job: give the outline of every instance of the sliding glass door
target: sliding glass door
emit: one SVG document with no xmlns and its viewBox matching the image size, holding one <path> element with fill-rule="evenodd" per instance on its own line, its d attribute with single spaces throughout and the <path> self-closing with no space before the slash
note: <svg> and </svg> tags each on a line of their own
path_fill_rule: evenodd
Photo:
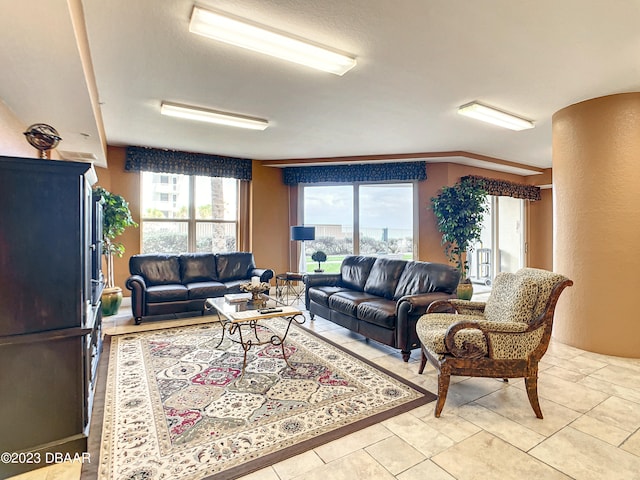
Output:
<svg viewBox="0 0 640 480">
<path fill-rule="evenodd" d="M 487 196 L 488 211 L 485 215 L 481 240 L 474 246 L 474 251 L 469 253 L 468 258 L 470 266 L 470 277 L 474 283 L 490 285 L 498 272 L 514 272 L 525 266 L 525 234 L 524 230 L 525 220 L 524 200 L 503 196 Z"/>
</svg>

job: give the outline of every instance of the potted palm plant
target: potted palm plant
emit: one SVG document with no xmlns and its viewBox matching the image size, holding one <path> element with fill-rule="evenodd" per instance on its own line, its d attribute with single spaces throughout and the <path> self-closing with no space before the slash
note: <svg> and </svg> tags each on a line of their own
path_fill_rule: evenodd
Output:
<svg viewBox="0 0 640 480">
<path fill-rule="evenodd" d="M 139 226 L 132 218 L 128 203 L 121 195 L 114 194 L 101 187 L 96 187 L 93 194 L 102 198 L 103 217 L 102 244 L 102 251 L 106 260 L 106 277 L 105 286 L 101 298 L 103 315 L 108 316 L 117 313 L 122 301 L 122 289 L 115 285 L 113 260 L 114 256 L 122 257 L 125 249 L 122 243 L 113 240 L 123 233 L 126 228 Z"/>
<path fill-rule="evenodd" d="M 431 198 L 431 207 L 436 217 L 438 229 L 442 234 L 442 243 L 445 247 L 445 253 L 450 261 L 455 264 L 460 273 L 460 283 L 458 287 L 458 297 L 469 300 L 473 294 L 473 288 L 468 275 L 468 264 L 465 253 L 472 250 L 474 243 L 480 239 L 484 214 L 487 210 L 486 200 L 487 192 L 476 183 L 463 179 L 454 185 L 443 187 L 438 195 Z"/>
</svg>

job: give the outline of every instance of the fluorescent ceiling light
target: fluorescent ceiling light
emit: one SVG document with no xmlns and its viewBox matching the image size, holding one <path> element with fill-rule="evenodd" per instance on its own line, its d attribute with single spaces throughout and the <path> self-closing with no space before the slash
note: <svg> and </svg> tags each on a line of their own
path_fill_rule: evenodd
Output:
<svg viewBox="0 0 640 480">
<path fill-rule="evenodd" d="M 161 114 L 169 116 L 212 123 L 249 129 L 258 130 L 263 130 L 267 128 L 268 124 L 267 120 L 219 111 L 166 102 L 162 102 L 161 107 Z"/>
<path fill-rule="evenodd" d="M 462 115 L 516 131 L 534 128 L 534 123 L 530 121 L 481 104 L 477 102 L 472 102 L 458 108 L 458 113 Z"/>
<path fill-rule="evenodd" d="M 335 52 L 292 37 L 246 20 L 242 20 L 194 6 L 189 27 L 190 32 L 205 36 L 216 40 L 307 66 L 341 76 L 356 65 L 356 60 L 346 55 Z"/>
</svg>

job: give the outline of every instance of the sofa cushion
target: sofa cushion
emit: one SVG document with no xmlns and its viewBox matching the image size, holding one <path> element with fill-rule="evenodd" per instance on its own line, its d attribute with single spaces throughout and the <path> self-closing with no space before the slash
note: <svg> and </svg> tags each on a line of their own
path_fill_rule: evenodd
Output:
<svg viewBox="0 0 640 480">
<path fill-rule="evenodd" d="M 521 276 L 511 273 L 502 272 L 497 275 L 493 284 L 491 293 L 486 303 L 484 311 L 484 318 L 489 321 L 501 322 L 519 322 L 528 323 L 532 320 L 534 308 L 538 297 L 538 286 L 534 280 L 525 276 Z"/>
<path fill-rule="evenodd" d="M 384 258 L 376 258 L 365 284 L 364 291 L 371 294 L 389 299 L 393 298 L 400 277 L 405 267 L 407 262 L 404 260 Z"/>
<path fill-rule="evenodd" d="M 338 292 L 346 290 L 340 287 L 328 286 L 320 286 L 316 287 L 310 287 L 308 290 L 309 299 L 315 303 L 321 305 L 329 307 L 329 297 Z"/>
<path fill-rule="evenodd" d="M 406 266 L 400 278 L 393 298 L 398 299 L 404 296 L 425 293 L 439 292 L 451 294 L 456 290 L 459 280 L 459 271 L 448 265 L 436 263 L 413 261 L 409 261 Z"/>
<path fill-rule="evenodd" d="M 358 305 L 356 311 L 358 320 L 359 319 L 385 328 L 394 329 L 397 323 L 396 306 L 396 301 L 382 298 L 364 301 Z"/>
<path fill-rule="evenodd" d="M 347 289 L 359 291 L 364 291 L 364 287 L 372 267 L 377 257 L 355 256 L 348 256 L 343 259 L 340 270 L 341 276 L 341 286 Z"/>
<path fill-rule="evenodd" d="M 219 282 L 213 281 L 201 282 L 190 283 L 186 285 L 189 299 L 204 299 L 214 297 L 221 297 L 227 293 L 227 289 L 225 285 Z"/>
<path fill-rule="evenodd" d="M 329 307 L 336 311 L 353 317 L 357 317 L 357 306 L 361 303 L 368 300 L 376 298 L 375 296 L 364 292 L 349 290 L 343 290 L 343 291 L 335 293 L 329 297 Z"/>
<path fill-rule="evenodd" d="M 154 303 L 178 301 L 188 300 L 188 290 L 184 285 L 178 284 L 168 284 L 164 285 L 156 285 L 147 288 L 146 294 L 147 302 L 150 303 Z"/>
<path fill-rule="evenodd" d="M 249 279 L 251 275 L 251 271 L 255 268 L 255 264 L 253 254 L 249 252 L 234 252 L 230 253 L 224 253 L 216 254 L 217 274 L 217 279 L 222 282 L 240 279 Z"/>
<path fill-rule="evenodd" d="M 181 254 L 179 257 L 180 268 L 182 283 L 186 285 L 190 283 L 213 281 L 217 279 L 216 264 L 216 259 L 214 253 L 191 253 L 187 254 Z"/>
<path fill-rule="evenodd" d="M 130 273 L 133 275 L 141 275 L 144 279 L 147 286 L 174 284 L 181 284 L 179 260 L 177 255 L 161 254 L 139 254 L 131 257 L 129 263 Z"/>
</svg>

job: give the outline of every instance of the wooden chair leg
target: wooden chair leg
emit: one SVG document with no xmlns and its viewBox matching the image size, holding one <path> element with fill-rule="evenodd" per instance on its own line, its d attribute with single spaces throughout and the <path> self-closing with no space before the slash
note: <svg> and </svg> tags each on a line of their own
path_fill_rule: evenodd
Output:
<svg viewBox="0 0 640 480">
<path fill-rule="evenodd" d="M 444 406 L 450 382 L 450 375 L 441 372 L 438 377 L 438 398 L 436 403 L 435 412 L 435 417 L 440 417 L 441 412 Z"/>
<path fill-rule="evenodd" d="M 526 377 L 525 382 L 527 393 L 531 406 L 535 413 L 537 418 L 542 419 L 543 415 L 539 404 L 537 390 L 537 374 L 536 376 Z"/>
<path fill-rule="evenodd" d="M 427 358 L 423 350 L 422 353 L 421 362 L 419 370 L 419 372 L 417 373 L 422 374 L 424 370 L 427 363 Z"/>
</svg>

